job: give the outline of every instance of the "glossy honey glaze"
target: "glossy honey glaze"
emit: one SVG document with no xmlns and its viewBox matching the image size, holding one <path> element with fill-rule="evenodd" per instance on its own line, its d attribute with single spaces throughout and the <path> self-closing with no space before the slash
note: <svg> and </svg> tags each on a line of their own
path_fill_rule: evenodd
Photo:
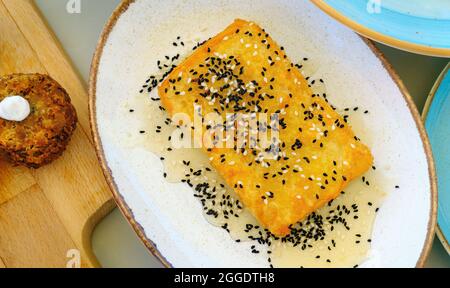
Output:
<svg viewBox="0 0 450 288">
<path fill-rule="evenodd" d="M 183 182 L 192 187 L 194 196 L 202 203 L 204 217 L 209 223 L 227 231 L 236 244 L 246 241 L 254 241 L 249 252 L 264 255 L 269 267 L 356 267 L 365 260 L 369 253 L 373 224 L 384 195 L 383 190 L 375 183 L 371 183 L 371 177 L 377 175 L 375 166 L 367 175 L 355 180 L 343 191 L 341 196 L 302 221 L 291 226 L 291 234 L 279 239 L 261 226 L 240 201 L 238 196 L 212 168 L 206 154 L 200 148 L 174 148 L 173 141 L 190 141 L 188 134 L 190 127 L 172 121 L 161 105 L 156 89 L 149 89 L 152 82 L 157 83 L 158 77 L 152 76 L 136 96 L 133 102 L 126 103 L 123 108 L 128 117 L 135 117 L 141 121 L 143 129 L 130 138 L 130 144 L 145 148 L 159 156 L 165 167 L 164 177 L 171 183 Z M 309 79 L 307 75 L 313 75 L 316 68 L 309 59 L 303 58 L 297 66 L 311 84 L 312 92 L 326 97 L 326 86 L 322 79 Z M 352 114 L 358 113 L 359 117 L 365 113 L 363 109 L 346 108 L 338 111 L 344 114 L 349 114 L 348 118 L 351 122 Z M 179 61 L 181 57 L 166 60 Z M 167 64 L 166 71 L 173 64 Z M 159 78 L 165 77 L 162 72 Z"/>
</svg>

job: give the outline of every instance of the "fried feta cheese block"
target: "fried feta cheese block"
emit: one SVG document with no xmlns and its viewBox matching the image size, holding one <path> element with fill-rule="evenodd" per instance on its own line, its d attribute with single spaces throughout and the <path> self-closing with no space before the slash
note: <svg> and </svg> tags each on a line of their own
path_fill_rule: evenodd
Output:
<svg viewBox="0 0 450 288">
<path fill-rule="evenodd" d="M 289 234 L 291 226 L 340 195 L 340 193 L 351 181 L 365 172 L 371 167 L 373 160 L 370 150 L 356 137 L 348 123 L 342 118 L 324 98 L 314 95 L 305 78 L 286 55 L 283 48 L 277 45 L 265 31 L 255 23 L 237 19 L 233 24 L 195 50 L 193 54 L 172 71 L 159 88 L 162 104 L 169 114 L 185 113 L 194 119 L 194 104 L 202 108 L 202 114 L 216 113 L 223 118 L 228 114 L 238 113 L 252 115 L 259 113 L 276 114 L 279 134 L 275 158 L 261 157 L 270 150 L 250 146 L 250 140 L 245 147 L 235 145 L 233 148 L 203 148 L 210 158 L 213 167 L 237 193 L 246 206 L 263 226 L 276 236 L 284 236 Z M 272 133 L 276 129 L 269 120 L 265 124 Z"/>
</svg>

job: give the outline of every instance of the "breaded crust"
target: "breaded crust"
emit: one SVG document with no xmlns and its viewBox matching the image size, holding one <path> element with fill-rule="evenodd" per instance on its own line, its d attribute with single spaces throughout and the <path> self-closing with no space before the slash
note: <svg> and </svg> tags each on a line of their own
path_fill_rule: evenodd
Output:
<svg viewBox="0 0 450 288">
<path fill-rule="evenodd" d="M 361 143 L 345 120 L 328 104 L 326 99 L 314 94 L 302 74 L 288 58 L 283 49 L 264 30 L 254 23 L 237 19 L 233 24 L 204 44 L 172 72 L 160 87 L 159 92 L 163 105 L 171 116 L 177 113 L 186 113 L 193 119 L 194 111 L 193 102 L 202 106 L 203 114 L 217 113 L 223 116 L 227 113 L 277 113 L 280 118 L 280 139 L 282 143 L 280 157 L 276 160 L 261 161 L 258 157 L 260 153 L 257 149 L 223 148 L 205 149 L 215 169 L 237 193 L 261 224 L 277 236 L 284 236 L 290 232 L 290 225 L 296 223 L 338 196 L 351 180 L 361 175 L 371 167 L 373 158 L 367 146 Z"/>
<path fill-rule="evenodd" d="M 31 108 L 31 113 L 23 122 L 16 122 L 0 119 L 0 154 L 14 164 L 34 168 L 38 168 L 53 161 L 61 155 L 66 148 L 76 127 L 77 121 L 77 115 L 70 98 L 65 89 L 49 76 L 38 74 L 14 74 L 0 77 L 0 101 L 8 96 L 15 95 L 21 96 L 28 100 Z"/>
</svg>

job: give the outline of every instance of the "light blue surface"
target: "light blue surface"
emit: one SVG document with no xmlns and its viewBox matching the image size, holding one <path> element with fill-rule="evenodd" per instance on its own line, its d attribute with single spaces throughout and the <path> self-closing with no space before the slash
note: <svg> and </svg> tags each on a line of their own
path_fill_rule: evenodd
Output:
<svg viewBox="0 0 450 288">
<path fill-rule="evenodd" d="M 438 179 L 439 202 L 438 211 L 438 224 L 447 241 L 450 239 L 450 69 L 448 69 L 435 95 L 426 119 L 426 126 L 432 147 L 435 160 Z"/>
<path fill-rule="evenodd" d="M 368 9 L 368 0 L 325 0 L 325 2 L 331 6 L 337 11 L 345 16 L 369 29 L 397 39 L 424 46 L 439 48 L 450 49 L 450 20 L 440 19 L 432 19 L 413 16 L 414 15 L 404 14 L 391 10 L 387 9 L 381 5 L 378 9 Z M 420 7 L 415 8 L 420 10 Z"/>
</svg>

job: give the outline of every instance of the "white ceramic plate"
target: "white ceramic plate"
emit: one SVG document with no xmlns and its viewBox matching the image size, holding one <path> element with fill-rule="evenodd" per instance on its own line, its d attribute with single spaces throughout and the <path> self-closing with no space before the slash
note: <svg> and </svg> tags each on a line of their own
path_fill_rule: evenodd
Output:
<svg viewBox="0 0 450 288">
<path fill-rule="evenodd" d="M 92 125 L 100 159 L 119 206 L 144 242 L 167 266 L 179 267 L 266 267 L 266 257 L 248 253 L 250 243 L 236 244 L 226 232 L 207 223 L 201 212 L 201 206 L 187 185 L 167 183 L 162 176 L 162 164 L 159 158 L 138 145 L 130 145 L 128 139 L 145 126 L 145 119 L 130 117 L 127 107 L 128 103 L 135 103 L 137 91 L 147 76 L 153 73 L 156 61 L 171 52 L 169 44 L 178 36 L 203 40 L 218 33 L 236 18 L 248 19 L 256 22 L 269 31 L 274 39 L 285 47 L 291 59 L 309 58 L 316 71 L 314 77 L 324 78 L 331 102 L 340 107 L 366 106 L 372 112 L 366 117 L 351 117 L 355 132 L 371 147 L 376 160 L 379 183 L 389 194 L 376 220 L 371 252 L 363 267 L 407 267 L 422 266 L 431 245 L 436 213 L 436 188 L 433 163 L 427 139 L 417 111 L 402 84 L 371 44 L 332 20 L 308 1 L 254 1 L 236 0 L 160 1 L 138 0 L 124 2 L 113 15 L 102 36 L 93 64 L 90 87 Z M 394 183 L 402 188 L 394 190 Z M 140 105 L 146 105 L 145 99 Z"/>
</svg>

